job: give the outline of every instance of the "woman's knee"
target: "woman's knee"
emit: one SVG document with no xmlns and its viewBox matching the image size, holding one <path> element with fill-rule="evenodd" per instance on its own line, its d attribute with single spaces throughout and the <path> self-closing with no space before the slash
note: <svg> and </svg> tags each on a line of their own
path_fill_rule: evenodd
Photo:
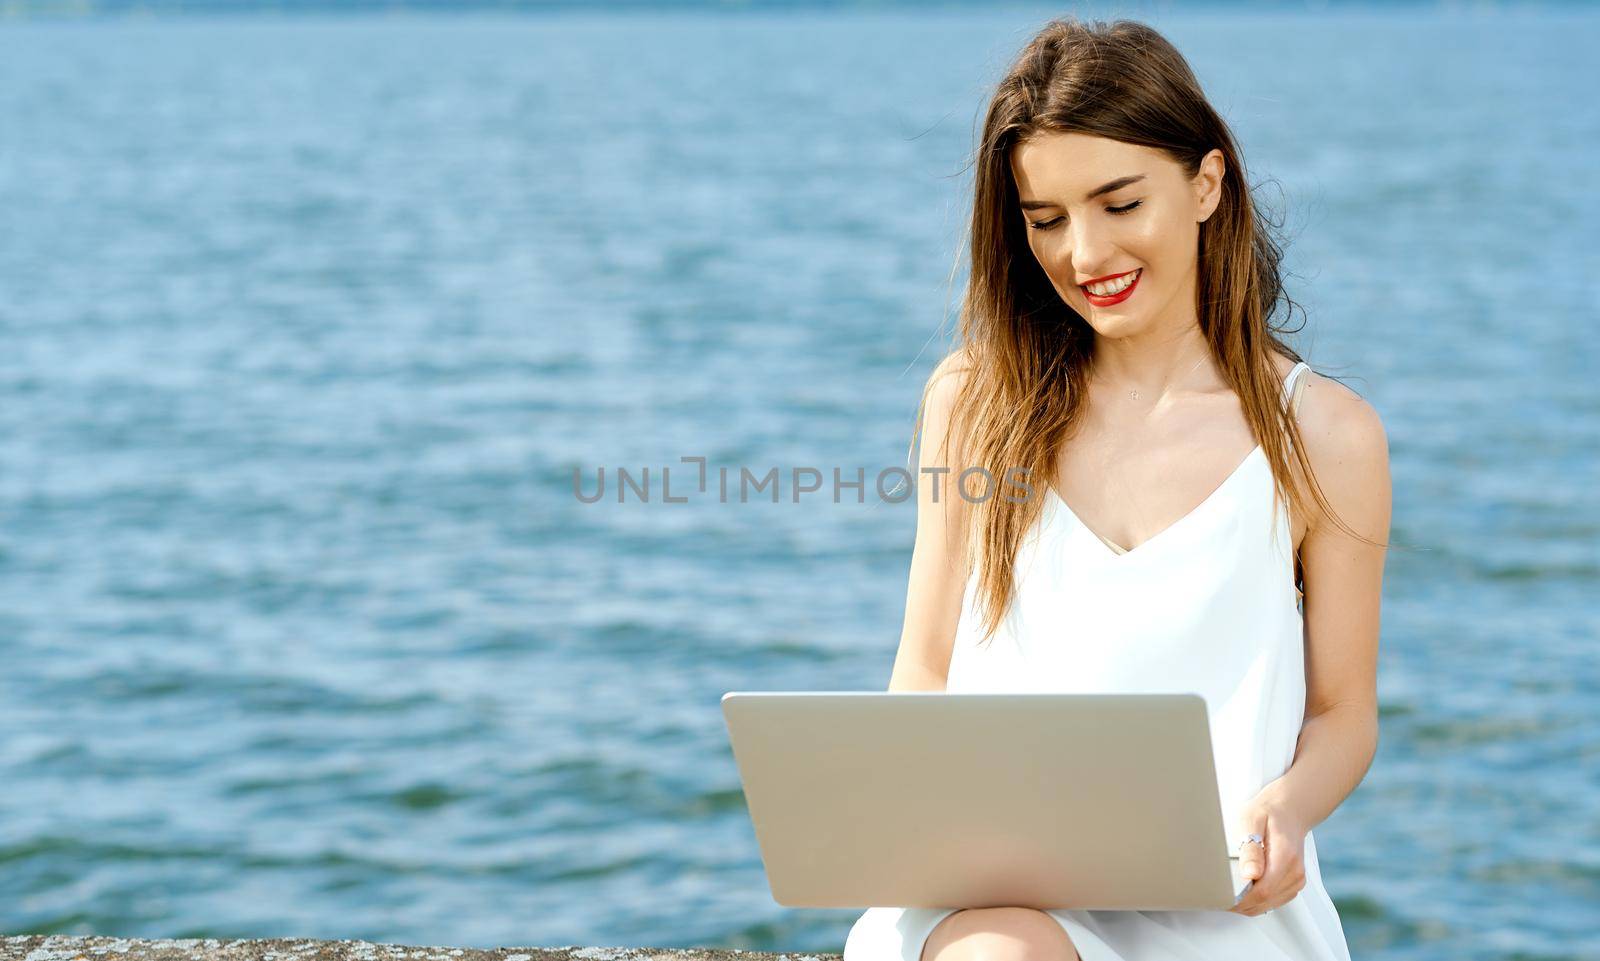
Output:
<svg viewBox="0 0 1600 961">
<path fill-rule="evenodd" d="M 922 953 L 922 961 L 1080 961 L 1080 957 L 1068 935 L 1056 920 L 1043 911 L 1019 906 L 961 910 L 943 919 L 929 935 Z"/>
</svg>

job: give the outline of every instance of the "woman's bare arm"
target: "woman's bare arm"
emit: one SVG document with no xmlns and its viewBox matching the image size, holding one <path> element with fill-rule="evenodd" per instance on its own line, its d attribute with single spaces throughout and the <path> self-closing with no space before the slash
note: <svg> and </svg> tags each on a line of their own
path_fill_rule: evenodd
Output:
<svg viewBox="0 0 1600 961">
<path fill-rule="evenodd" d="M 965 534 L 968 504 L 954 493 L 952 480 L 959 472 L 959 453 L 954 442 L 945 443 L 955 397 L 966 374 L 966 355 L 959 351 L 944 359 L 931 375 L 927 386 L 919 444 L 919 472 L 917 478 L 917 526 L 909 576 L 903 628 L 888 691 L 944 691 L 965 585 L 966 571 L 959 568 L 959 547 Z M 933 474 L 927 471 L 945 468 L 947 473 Z"/>
<path fill-rule="evenodd" d="M 1310 829 L 1320 823 L 1361 783 L 1376 752 L 1378 733 L 1377 669 L 1381 592 L 1386 550 L 1350 537 L 1323 514 L 1312 524 L 1301 545 L 1305 596 L 1306 705 L 1303 725 L 1292 767 L 1271 786 Z M 1358 533 L 1381 543 L 1389 539 L 1391 512 L 1391 483 L 1386 432 L 1374 408 L 1339 382 L 1317 377 L 1307 386 L 1300 424 L 1317 478 L 1336 513 Z"/>
</svg>

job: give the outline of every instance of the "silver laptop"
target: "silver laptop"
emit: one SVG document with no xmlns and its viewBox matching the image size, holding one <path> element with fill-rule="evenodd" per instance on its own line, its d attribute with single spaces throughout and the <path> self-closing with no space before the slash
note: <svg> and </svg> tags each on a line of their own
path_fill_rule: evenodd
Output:
<svg viewBox="0 0 1600 961">
<path fill-rule="evenodd" d="M 1227 850 L 1206 705 L 1199 694 L 871 692 L 729 692 L 721 701 L 753 826 L 775 902 L 792 907 L 995 907 L 1170 910 L 1227 909 L 1249 889 L 1235 853 Z"/>
</svg>

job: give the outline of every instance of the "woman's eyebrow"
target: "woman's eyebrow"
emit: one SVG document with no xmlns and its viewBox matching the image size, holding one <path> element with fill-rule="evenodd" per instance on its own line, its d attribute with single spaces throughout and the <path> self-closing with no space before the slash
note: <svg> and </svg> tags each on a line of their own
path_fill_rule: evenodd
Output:
<svg viewBox="0 0 1600 961">
<path fill-rule="evenodd" d="M 1090 192 L 1085 196 L 1084 200 L 1092 200 L 1104 194 L 1109 193 L 1144 179 L 1146 175 L 1140 174 L 1121 177 L 1106 183 Z M 1021 206 L 1022 210 L 1032 210 L 1055 205 L 1047 201 L 1029 200 L 1021 200 Z"/>
</svg>

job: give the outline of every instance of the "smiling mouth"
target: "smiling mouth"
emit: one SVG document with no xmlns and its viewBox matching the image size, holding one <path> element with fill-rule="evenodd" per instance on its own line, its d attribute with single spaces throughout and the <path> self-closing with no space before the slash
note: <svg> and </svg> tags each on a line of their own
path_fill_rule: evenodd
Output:
<svg viewBox="0 0 1600 961">
<path fill-rule="evenodd" d="M 1112 281 L 1098 282 L 1094 285 L 1104 290 L 1110 287 L 1110 292 L 1102 294 L 1093 293 L 1086 285 L 1078 285 L 1086 297 L 1094 306 L 1111 306 L 1127 299 L 1133 292 L 1142 276 L 1142 267 L 1119 276 Z M 1118 288 L 1118 284 L 1125 285 Z"/>
</svg>

